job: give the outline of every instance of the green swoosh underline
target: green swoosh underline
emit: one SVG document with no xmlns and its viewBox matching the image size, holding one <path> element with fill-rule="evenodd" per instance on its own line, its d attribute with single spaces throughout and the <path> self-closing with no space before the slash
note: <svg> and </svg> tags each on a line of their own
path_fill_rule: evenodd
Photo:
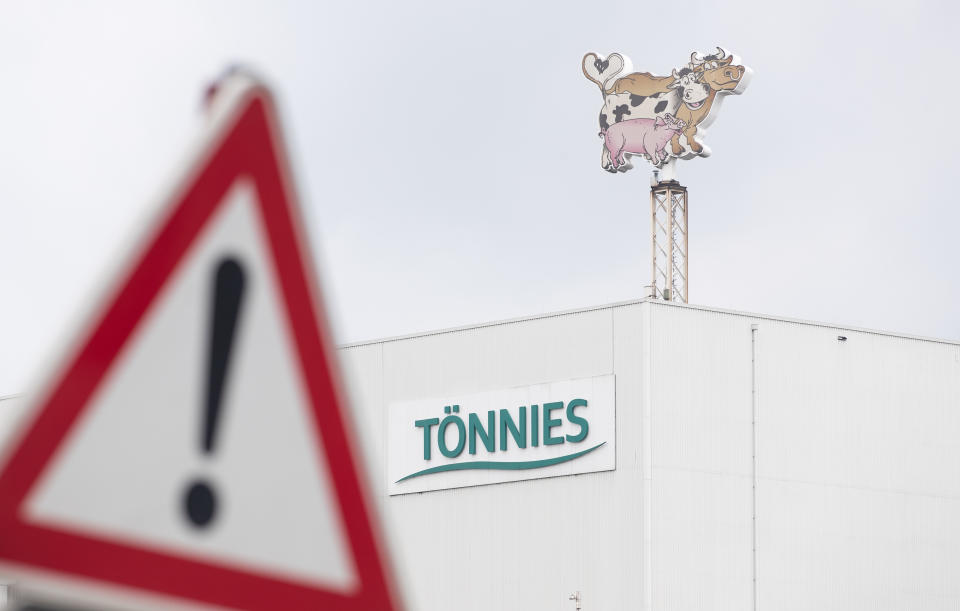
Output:
<svg viewBox="0 0 960 611">
<path fill-rule="evenodd" d="M 547 459 L 532 461 L 499 462 L 495 461 L 477 461 L 448 464 L 425 469 L 408 475 L 396 481 L 396 483 L 419 476 L 449 471 L 487 469 L 492 470 L 524 470 L 549 466 L 573 460 L 589 453 L 606 444 L 602 441 L 600 444 L 588 449 L 568 455 Z"/>
</svg>

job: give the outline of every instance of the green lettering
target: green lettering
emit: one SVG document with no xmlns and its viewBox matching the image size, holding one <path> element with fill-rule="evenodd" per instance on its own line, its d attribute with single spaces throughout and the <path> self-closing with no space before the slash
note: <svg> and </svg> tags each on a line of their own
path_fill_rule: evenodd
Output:
<svg viewBox="0 0 960 611">
<path fill-rule="evenodd" d="M 492 410 L 488 412 L 488 426 L 485 431 L 478 416 L 473 413 L 469 413 L 469 454 L 476 454 L 476 439 L 478 434 L 488 452 L 495 452 L 495 433 L 496 431 L 495 418 L 496 411 Z"/>
<path fill-rule="evenodd" d="M 539 443 L 539 406 L 535 404 L 530 405 L 531 411 L 531 445 L 534 447 L 538 447 Z"/>
<path fill-rule="evenodd" d="M 438 430 L 438 446 L 441 452 L 445 457 L 454 458 L 458 456 L 462 451 L 464 447 L 466 439 L 466 428 L 460 415 L 451 415 L 444 418 L 440 423 Z M 454 450 L 450 450 L 446 443 L 446 427 L 453 423 L 457 427 L 458 437 L 457 445 Z"/>
<path fill-rule="evenodd" d="M 415 421 L 415 427 L 424 429 L 424 460 L 431 460 L 431 435 L 430 431 L 431 427 L 437 425 L 439 422 L 439 418 L 432 418 Z"/>
<path fill-rule="evenodd" d="M 500 451 L 507 451 L 507 431 L 509 430 L 518 448 L 526 448 L 526 406 L 520 406 L 519 429 L 518 429 L 508 409 L 500 409 Z"/>
<path fill-rule="evenodd" d="M 579 433 L 575 435 L 566 435 L 566 440 L 573 443 L 582 441 L 587 437 L 589 429 L 589 425 L 586 419 L 576 415 L 574 411 L 576 407 L 587 407 L 587 401 L 583 399 L 574 399 L 568 403 L 566 410 L 566 417 L 569 422 L 573 424 L 579 425 L 580 429 Z"/>
<path fill-rule="evenodd" d="M 555 410 L 562 409 L 564 405 L 562 401 L 560 402 L 552 402 L 543 404 L 543 419 L 544 445 L 554 445 L 564 443 L 564 437 L 551 437 L 551 429 L 561 425 L 562 419 L 554 419 L 550 418 L 550 413 Z"/>
</svg>

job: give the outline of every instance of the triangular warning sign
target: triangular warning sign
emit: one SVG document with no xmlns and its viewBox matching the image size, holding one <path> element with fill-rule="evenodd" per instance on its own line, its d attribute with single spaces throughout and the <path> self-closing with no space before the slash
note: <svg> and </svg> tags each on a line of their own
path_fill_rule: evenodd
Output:
<svg viewBox="0 0 960 611">
<path fill-rule="evenodd" d="M 331 344 L 269 94 L 261 86 L 250 84 L 234 91 L 203 151 L 118 279 L 45 382 L 4 454 L 0 472 L 0 572 L 58 600 L 105 607 L 214 607 L 255 610 L 324 608 L 349 610 L 398 609 L 386 558 L 354 443 Z"/>
</svg>

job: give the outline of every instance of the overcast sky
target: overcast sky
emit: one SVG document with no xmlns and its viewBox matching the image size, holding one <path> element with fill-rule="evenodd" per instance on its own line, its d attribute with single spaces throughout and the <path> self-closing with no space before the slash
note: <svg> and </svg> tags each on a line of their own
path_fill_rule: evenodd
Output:
<svg viewBox="0 0 960 611">
<path fill-rule="evenodd" d="M 231 63 L 246 63 L 270 79 L 279 95 L 296 175 L 326 272 L 328 300 L 338 317 L 339 343 L 639 298 L 650 281 L 648 166 L 615 176 L 601 170 L 596 120 L 602 99 L 580 72 L 584 52 L 625 52 L 638 70 L 666 73 L 697 49 L 732 48 L 756 73 L 746 94 L 728 99 L 705 140 L 714 156 L 680 163 L 679 178 L 690 190 L 690 299 L 692 303 L 955 339 L 960 338 L 957 214 L 957 127 L 951 105 L 960 99 L 955 67 L 956 3 L 586 2 L 485 0 L 477 2 L 306 2 L 0 3 L 0 395 L 21 391 L 62 339 L 163 191 L 203 123 L 199 102 L 205 85 Z"/>
</svg>

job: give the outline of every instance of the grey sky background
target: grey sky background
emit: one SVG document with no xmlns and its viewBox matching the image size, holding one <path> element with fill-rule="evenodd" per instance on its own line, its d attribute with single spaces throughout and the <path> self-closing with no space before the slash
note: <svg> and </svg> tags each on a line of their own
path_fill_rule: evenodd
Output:
<svg viewBox="0 0 960 611">
<path fill-rule="evenodd" d="M 692 50 L 724 45 L 756 72 L 745 95 L 728 98 L 705 140 L 714 156 L 679 163 L 679 178 L 690 190 L 691 303 L 956 339 L 960 337 L 956 176 L 958 128 L 953 117 L 960 90 L 954 71 L 956 9 L 954 3 L 587 2 L 492 2 L 322 2 L 2 3 L 0 12 L 0 394 L 23 391 L 45 357 L 56 353 L 78 312 L 104 280 L 178 168 L 203 122 L 199 101 L 205 85 L 230 63 L 246 63 L 271 80 L 278 94 L 299 188 L 309 210 L 312 235 L 323 258 L 329 305 L 337 314 L 340 343 L 637 298 L 649 282 L 649 170 L 643 163 L 624 175 L 610 175 L 600 169 L 599 90 L 579 72 L 584 52 L 625 52 L 638 70 L 665 73 L 684 62 Z"/>
</svg>

